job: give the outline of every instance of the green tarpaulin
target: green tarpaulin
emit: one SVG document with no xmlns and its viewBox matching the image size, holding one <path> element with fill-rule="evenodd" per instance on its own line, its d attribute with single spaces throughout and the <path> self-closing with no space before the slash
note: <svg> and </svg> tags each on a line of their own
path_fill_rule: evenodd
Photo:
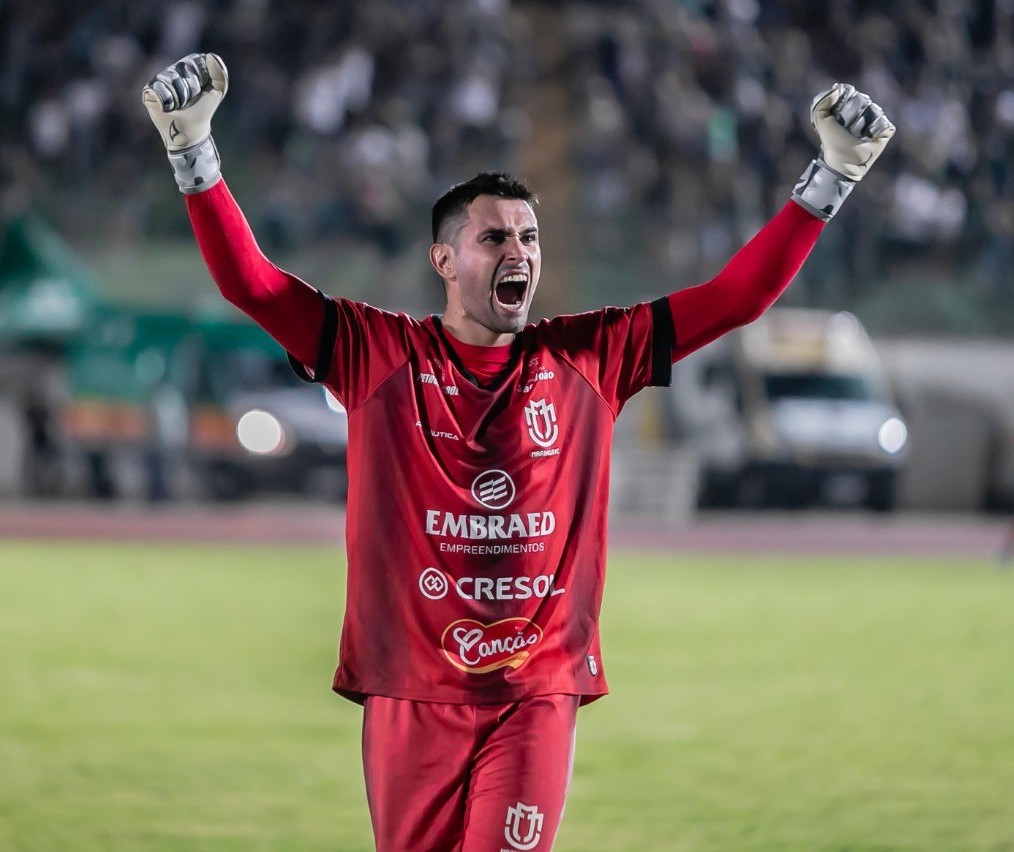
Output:
<svg viewBox="0 0 1014 852">
<path fill-rule="evenodd" d="M 27 216 L 15 220 L 8 225 L 0 242 L 0 345 L 10 348 L 29 344 L 64 345 L 87 327 L 97 301 L 98 286 L 94 278 L 59 236 L 37 218 Z"/>
</svg>

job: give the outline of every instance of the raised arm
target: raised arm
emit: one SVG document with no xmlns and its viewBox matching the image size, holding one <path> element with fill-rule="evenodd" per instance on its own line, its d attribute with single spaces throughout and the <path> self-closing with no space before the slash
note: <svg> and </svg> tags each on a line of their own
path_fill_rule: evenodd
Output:
<svg viewBox="0 0 1014 852">
<path fill-rule="evenodd" d="M 210 120 L 228 89 L 228 71 L 216 54 L 191 54 L 163 70 L 143 89 L 142 100 L 161 135 L 180 191 L 184 194 L 193 229 L 208 269 L 224 297 L 259 324 L 302 364 L 316 364 L 324 316 L 324 300 L 314 288 L 271 263 L 259 249 L 251 229 L 221 176 L 220 157 L 211 135 Z"/>
<path fill-rule="evenodd" d="M 738 327 L 754 320 L 767 310 L 788 286 L 810 252 L 822 230 L 894 135 L 895 129 L 878 105 L 849 85 L 838 83 L 816 97 L 811 106 L 811 121 L 821 140 L 821 155 L 809 164 L 793 191 L 791 200 L 762 230 L 737 253 L 715 278 L 704 284 L 671 294 L 669 298 L 675 329 L 674 361 Z"/>
</svg>

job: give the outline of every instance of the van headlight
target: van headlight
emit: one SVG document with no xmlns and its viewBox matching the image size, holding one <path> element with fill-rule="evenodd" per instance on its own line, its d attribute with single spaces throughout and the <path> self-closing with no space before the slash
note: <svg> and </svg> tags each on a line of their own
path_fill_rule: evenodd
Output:
<svg viewBox="0 0 1014 852">
<path fill-rule="evenodd" d="M 248 452 L 254 455 L 277 455 L 285 448 L 286 438 L 285 431 L 278 419 L 270 413 L 259 409 L 255 409 L 247 412 L 239 418 L 236 429 L 237 438 L 242 447 Z"/>
<path fill-rule="evenodd" d="M 908 437 L 908 431 L 904 422 L 896 417 L 890 417 L 880 427 L 877 438 L 878 444 L 883 451 L 891 455 L 895 455 L 901 451 L 907 443 Z"/>
</svg>

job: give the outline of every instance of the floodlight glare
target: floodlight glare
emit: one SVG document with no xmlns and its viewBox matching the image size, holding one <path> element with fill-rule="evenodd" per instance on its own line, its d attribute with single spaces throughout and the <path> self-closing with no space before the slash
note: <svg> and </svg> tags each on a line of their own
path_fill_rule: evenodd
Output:
<svg viewBox="0 0 1014 852">
<path fill-rule="evenodd" d="M 250 453 L 256 455 L 272 455 L 277 453 L 283 448 L 285 440 L 285 433 L 278 419 L 268 412 L 257 409 L 244 413 L 237 423 L 237 437 L 242 447 Z"/>
</svg>

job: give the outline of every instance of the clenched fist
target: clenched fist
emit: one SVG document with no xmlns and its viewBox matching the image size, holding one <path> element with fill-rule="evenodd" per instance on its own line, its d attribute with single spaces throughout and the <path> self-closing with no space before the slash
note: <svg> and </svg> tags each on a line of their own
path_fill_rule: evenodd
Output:
<svg viewBox="0 0 1014 852">
<path fill-rule="evenodd" d="M 831 88 L 817 95 L 811 105 L 810 117 L 821 143 L 821 155 L 809 164 L 793 190 L 792 199 L 823 221 L 829 221 L 833 217 L 859 180 L 864 176 L 894 135 L 896 129 L 879 106 L 868 95 L 858 92 L 851 84 L 835 83 Z"/>
<path fill-rule="evenodd" d="M 832 169 L 850 180 L 859 181 L 880 155 L 897 130 L 879 106 L 867 95 L 857 91 L 851 84 L 835 83 L 831 88 L 817 95 L 811 104 L 811 122 L 820 137 L 823 161 Z"/>
<path fill-rule="evenodd" d="M 190 194 L 201 192 L 213 186 L 220 178 L 220 159 L 211 134 L 211 118 L 228 90 L 228 72 L 221 58 L 212 53 L 200 54 L 189 54 L 160 72 L 142 89 L 142 100 L 166 147 L 180 191 Z"/>
</svg>

